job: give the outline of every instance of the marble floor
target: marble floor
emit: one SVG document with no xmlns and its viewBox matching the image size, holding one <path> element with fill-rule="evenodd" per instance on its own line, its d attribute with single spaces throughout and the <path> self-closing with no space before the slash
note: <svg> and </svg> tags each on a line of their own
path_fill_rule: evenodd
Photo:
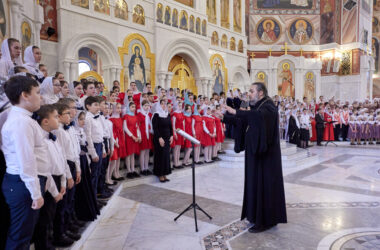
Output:
<svg viewBox="0 0 380 250">
<path fill-rule="evenodd" d="M 196 167 L 196 183 L 197 203 L 213 217 L 211 221 L 198 210 L 197 215 L 199 232 L 195 232 L 194 215 L 191 210 L 174 222 L 174 218 L 191 203 L 192 197 L 191 169 L 176 170 L 169 177 L 172 181 L 162 184 L 153 177 L 124 182 L 119 188 L 108 204 L 102 211 L 102 216 L 87 229 L 82 241 L 77 243 L 72 249 L 92 249 L 160 250 L 235 249 L 322 249 L 380 249 L 380 146 L 366 147 L 310 147 L 307 153 L 319 156 L 314 164 L 303 163 L 283 166 L 287 207 L 288 223 L 279 225 L 261 234 L 252 234 L 248 232 L 248 222 L 239 220 L 241 210 L 244 172 L 243 163 L 222 161 L 213 164 Z"/>
</svg>

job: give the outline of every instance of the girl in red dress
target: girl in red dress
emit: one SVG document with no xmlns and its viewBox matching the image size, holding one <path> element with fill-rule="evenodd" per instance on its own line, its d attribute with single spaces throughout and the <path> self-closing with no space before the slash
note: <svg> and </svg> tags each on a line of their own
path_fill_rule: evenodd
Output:
<svg viewBox="0 0 380 250">
<path fill-rule="evenodd" d="M 327 112 L 324 113 L 324 118 L 325 122 L 328 122 L 325 125 L 323 140 L 326 141 L 334 141 L 334 130 L 333 123 L 328 123 L 333 121 L 333 116 L 331 112 L 331 108 L 329 107 L 327 111 Z"/>
<path fill-rule="evenodd" d="M 211 109 L 208 105 L 208 107 L 206 107 L 204 111 L 203 122 L 203 126 L 204 134 L 203 141 L 202 145 L 204 146 L 204 153 L 205 163 L 209 163 L 213 162 L 212 159 L 212 147 L 215 146 L 216 128 L 215 124 L 215 120 L 211 115 Z"/>
<path fill-rule="evenodd" d="M 172 120 L 173 131 L 174 141 L 173 139 L 174 144 L 173 157 L 174 168 L 182 168 L 179 161 L 180 157 L 180 153 L 181 147 L 185 146 L 184 145 L 184 138 L 175 132 L 178 129 L 184 130 L 184 123 L 185 117 L 182 111 L 182 99 L 178 98 L 177 100 L 177 104 L 174 113 L 173 111 Z"/>
<path fill-rule="evenodd" d="M 151 121 L 152 114 L 149 112 L 150 106 L 149 102 L 147 100 L 143 100 L 141 106 L 142 108 L 137 111 L 138 123 L 138 127 L 139 125 L 141 135 L 140 152 L 139 160 L 140 162 L 141 174 L 147 176 L 147 175 L 151 175 L 153 173 L 148 169 L 149 161 L 149 152 L 152 148 L 152 141 L 153 133 Z"/>
<path fill-rule="evenodd" d="M 113 103 L 113 110 L 111 116 L 109 120 L 112 122 L 113 126 L 113 135 L 115 142 L 115 147 L 112 155 L 110 161 L 110 176 L 117 180 L 124 180 L 124 179 L 120 174 L 119 170 L 120 166 L 120 159 L 126 157 L 126 148 L 124 135 L 123 130 L 123 121 L 121 117 L 122 108 L 120 103 Z"/>
<path fill-rule="evenodd" d="M 192 106 L 188 104 L 185 105 L 184 118 L 184 131 L 190 135 L 192 135 Z M 188 140 L 184 139 L 185 154 L 183 162 L 184 162 L 183 165 L 186 166 L 191 166 L 190 155 L 192 151 L 192 143 Z"/>
<path fill-rule="evenodd" d="M 221 151 L 221 146 L 224 141 L 225 136 L 224 135 L 225 128 L 223 123 L 220 121 L 222 120 L 214 115 L 213 116 L 214 120 L 215 118 L 216 134 L 215 141 L 215 145 L 213 148 L 212 160 L 221 160 L 218 156 L 218 152 Z M 218 104 L 216 107 L 216 110 L 213 110 L 215 114 L 215 112 L 220 111 L 220 107 Z"/>
<path fill-rule="evenodd" d="M 138 119 L 135 113 L 136 105 L 132 102 L 129 103 L 129 108 L 126 114 L 123 118 L 124 122 L 123 123 L 123 128 L 125 133 L 126 151 L 126 156 L 125 160 L 127 167 L 127 178 L 131 178 L 140 177 L 140 176 L 135 170 L 135 154 L 139 154 L 139 144 L 141 141 L 141 136 L 138 124 Z"/>
<path fill-rule="evenodd" d="M 203 120 L 201 115 L 200 114 L 201 106 L 199 105 L 198 104 L 194 110 L 194 113 L 192 117 L 192 133 L 193 137 L 194 137 L 201 142 L 203 141 L 204 134 L 203 127 Z M 201 146 L 199 145 L 194 145 L 194 158 L 195 164 L 202 164 L 204 163 L 199 160 L 200 158 L 200 154 Z"/>
</svg>

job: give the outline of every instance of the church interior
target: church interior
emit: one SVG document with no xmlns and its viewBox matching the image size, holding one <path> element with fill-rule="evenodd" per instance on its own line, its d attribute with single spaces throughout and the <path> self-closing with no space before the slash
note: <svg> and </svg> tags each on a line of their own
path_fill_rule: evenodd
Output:
<svg viewBox="0 0 380 250">
<path fill-rule="evenodd" d="M 22 52 L 29 46 L 39 46 L 49 76 L 61 72 L 68 83 L 84 80 L 104 83 L 103 95 L 109 95 L 118 81 L 120 93 L 127 93 L 134 82 L 139 92 L 145 92 L 148 82 L 157 94 L 157 88 L 186 90 L 196 96 L 214 98 L 214 94 L 226 93 L 226 98 L 241 98 L 247 101 L 252 82 L 262 82 L 275 103 L 279 105 L 280 132 L 283 129 L 280 145 L 288 222 L 258 234 L 249 233 L 250 222 L 240 219 L 244 190 L 245 152 L 235 153 L 233 137 L 225 138 L 217 161 L 195 167 L 197 203 L 212 216 L 211 220 L 198 210 L 195 218 L 191 209 L 177 220 L 173 220 L 193 199 L 192 168 L 188 167 L 173 170 L 170 182 L 162 183 L 152 176 L 124 180 L 112 187 L 113 193 L 97 218 L 79 230 L 82 236 L 69 247 L 56 249 L 92 249 L 158 250 L 287 249 L 380 249 L 380 145 L 380 0 L 1 0 L 0 5 L 0 39 L 15 38 L 20 41 Z M 314 105 L 321 107 L 324 102 L 328 114 L 334 108 L 341 120 L 339 131 L 334 125 L 335 140 L 325 135 L 326 146 L 317 147 L 316 139 L 303 147 L 297 142 L 293 144 L 289 118 L 294 115 L 296 127 L 302 128 L 302 112 L 318 113 Z M 345 106 L 363 124 L 373 125 L 372 137 L 350 137 L 351 125 L 346 120 L 346 136 L 343 130 L 343 110 Z M 194 231 L 194 218 L 197 222 L 198 232 Z M 124 176 L 128 171 L 121 168 L 121 172 Z"/>
</svg>

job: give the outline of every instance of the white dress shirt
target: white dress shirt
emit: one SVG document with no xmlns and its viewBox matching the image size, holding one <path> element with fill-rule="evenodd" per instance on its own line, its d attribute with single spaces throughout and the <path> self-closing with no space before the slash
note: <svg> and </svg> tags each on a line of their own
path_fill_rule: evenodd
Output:
<svg viewBox="0 0 380 250">
<path fill-rule="evenodd" d="M 70 135 L 68 131 L 63 129 L 63 124 L 60 124 L 60 127 L 56 130 L 52 132 L 57 136 L 57 141 L 60 145 L 62 149 L 65 159 L 70 161 L 75 162 L 76 158 L 74 149 L 72 147 L 71 139 Z M 73 177 L 72 176 L 69 165 L 68 165 L 66 161 L 66 171 L 65 169 L 67 179 L 71 179 Z"/>
<path fill-rule="evenodd" d="M 94 143 L 103 143 L 103 128 L 102 123 L 100 119 L 100 115 L 99 114 L 95 115 L 87 111 L 86 116 L 85 122 L 85 126 L 84 128 L 88 144 L 88 151 L 92 158 L 96 158 L 97 157 L 102 158 L 102 155 L 97 155 L 94 145 Z M 104 148 L 103 146 L 103 150 L 104 152 Z M 99 117 L 97 118 L 94 117 Z"/>
<path fill-rule="evenodd" d="M 77 135 L 76 128 L 75 130 L 74 126 L 70 126 L 70 128 L 66 131 L 68 131 L 71 139 L 70 142 L 74 155 L 74 159 L 73 161 L 75 162 L 76 170 L 77 172 L 81 172 L 80 163 L 80 154 L 81 150 L 80 148 L 79 139 Z"/>
<path fill-rule="evenodd" d="M 10 111 L 6 122 L 5 122 L 1 131 L 2 139 L 2 150 L 4 154 L 7 165 L 6 170 L 7 173 L 13 175 L 19 175 L 22 181 L 25 183 L 26 187 L 30 193 L 33 201 L 42 197 L 41 193 L 40 184 L 38 176 L 39 172 L 37 161 L 36 153 L 42 146 L 46 145 L 42 137 L 41 129 L 37 122 L 31 118 L 32 113 L 22 108 L 15 106 L 13 106 Z"/>
<path fill-rule="evenodd" d="M 49 157 L 51 168 L 51 174 L 57 176 L 61 176 L 61 187 L 66 187 L 66 172 L 68 165 L 61 146 L 58 142 L 58 140 L 54 141 L 50 139 L 49 138 L 49 133 L 45 132 L 44 140 L 45 140 L 48 146 L 48 148 L 50 159 Z"/>
</svg>

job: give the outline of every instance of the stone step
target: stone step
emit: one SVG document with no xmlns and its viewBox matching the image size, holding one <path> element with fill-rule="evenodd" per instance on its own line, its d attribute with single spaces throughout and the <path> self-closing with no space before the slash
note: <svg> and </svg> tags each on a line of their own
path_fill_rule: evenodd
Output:
<svg viewBox="0 0 380 250">
<path fill-rule="evenodd" d="M 306 164 L 309 166 L 311 166 L 318 163 L 319 161 L 319 156 L 316 154 L 311 153 L 306 156 L 308 157 L 300 157 L 295 159 L 289 160 L 283 160 L 283 167 L 286 168 L 296 167 L 302 165 Z"/>
<path fill-rule="evenodd" d="M 287 145 L 281 146 L 281 153 L 284 154 L 288 155 L 289 154 L 296 153 L 297 151 L 297 147 L 296 145 L 288 144 Z"/>
</svg>

